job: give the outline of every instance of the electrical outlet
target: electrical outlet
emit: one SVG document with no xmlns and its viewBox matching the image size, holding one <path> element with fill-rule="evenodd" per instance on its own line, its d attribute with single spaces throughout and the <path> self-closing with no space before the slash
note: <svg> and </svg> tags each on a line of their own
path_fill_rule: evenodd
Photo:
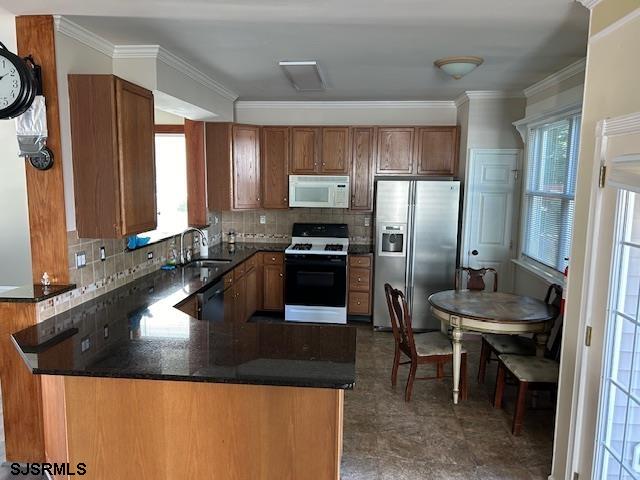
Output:
<svg viewBox="0 0 640 480">
<path fill-rule="evenodd" d="M 219 222 L 219 220 L 218 216 L 214 216 L 213 219 L 214 226 L 215 224 L 216 226 Z"/>
<path fill-rule="evenodd" d="M 106 259 L 106 251 L 104 246 L 101 246 L 100 249 L 100 257 L 101 261 L 105 261 Z"/>
<path fill-rule="evenodd" d="M 152 260 L 153 258 L 153 251 L 149 251 L 147 254 L 147 260 Z"/>
<path fill-rule="evenodd" d="M 90 349 L 91 345 L 89 336 L 88 336 L 81 339 L 81 352 L 83 353 Z"/>
<path fill-rule="evenodd" d="M 76 253 L 76 268 L 82 268 L 86 266 L 86 253 L 83 251 L 81 251 Z"/>
<path fill-rule="evenodd" d="M 266 224 L 266 215 L 260 215 L 259 218 L 259 223 L 262 224 Z"/>
<path fill-rule="evenodd" d="M 364 217 L 364 225 L 365 227 L 369 227 L 370 225 L 370 218 L 368 217 Z"/>
<path fill-rule="evenodd" d="M 105 324 L 103 328 L 103 331 L 104 339 L 108 339 L 109 335 L 109 328 L 108 324 Z"/>
</svg>

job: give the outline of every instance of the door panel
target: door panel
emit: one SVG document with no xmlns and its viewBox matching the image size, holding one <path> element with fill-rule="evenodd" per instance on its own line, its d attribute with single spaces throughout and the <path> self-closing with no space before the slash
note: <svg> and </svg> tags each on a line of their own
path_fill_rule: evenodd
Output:
<svg viewBox="0 0 640 480">
<path fill-rule="evenodd" d="M 264 310 L 273 311 L 280 311 L 284 309 L 284 268 L 282 264 L 269 264 L 265 262 L 264 269 L 263 296 L 264 294 Z"/>
<path fill-rule="evenodd" d="M 376 174 L 411 174 L 413 171 L 413 155 L 414 147 L 415 129 L 411 127 L 382 127 L 378 129 L 377 156 Z"/>
<path fill-rule="evenodd" d="M 416 154 L 417 175 L 455 175 L 457 164 L 458 138 L 457 127 L 422 127 L 417 129 L 416 138 L 417 143 Z"/>
<path fill-rule="evenodd" d="M 252 209 L 260 207 L 260 180 L 259 127 L 239 125 L 233 125 L 233 163 L 234 173 L 233 177 L 234 187 L 234 209 Z"/>
<path fill-rule="evenodd" d="M 350 164 L 349 135 L 349 127 L 328 127 L 322 129 L 322 144 L 321 153 L 322 157 L 321 168 L 322 173 L 341 174 L 348 174 Z"/>
<path fill-rule="evenodd" d="M 289 127 L 264 127 L 262 130 L 262 146 L 261 151 L 263 163 L 262 174 L 263 184 L 263 208 L 272 209 L 281 209 L 288 208 L 288 178 L 289 152 L 290 147 L 289 140 Z"/>
<path fill-rule="evenodd" d="M 462 255 L 462 265 L 473 268 L 492 267 L 498 271 L 498 291 L 510 292 L 513 288 L 513 269 L 511 259 L 517 255 L 514 249 L 517 225 L 516 219 L 518 210 L 520 183 L 516 174 L 519 168 L 520 150 L 475 150 L 471 152 L 465 211 L 468 218 L 465 223 L 466 237 Z M 491 285 L 494 279 L 488 279 L 487 285 Z"/>
<path fill-rule="evenodd" d="M 352 151 L 351 186 L 351 201 L 350 210 L 356 210 L 371 211 L 373 208 L 373 165 L 375 145 L 375 128 L 353 128 Z"/>
<path fill-rule="evenodd" d="M 413 224 L 412 243 L 413 261 L 411 267 L 411 303 L 413 326 L 418 329 L 438 329 L 441 322 L 433 317 L 427 299 L 433 293 L 454 288 L 454 283 L 457 253 L 460 183 L 444 181 L 417 181 L 415 189 L 415 216 Z"/>
<path fill-rule="evenodd" d="M 119 145 L 120 191 L 121 199 L 122 236 L 153 230 L 157 225 L 154 130 L 154 117 L 153 94 L 146 90 L 116 77 L 117 118 Z"/>
<path fill-rule="evenodd" d="M 308 127 L 291 127 L 291 154 L 290 173 L 295 174 L 305 174 L 316 173 L 318 169 L 319 141 L 319 129 Z"/>
</svg>

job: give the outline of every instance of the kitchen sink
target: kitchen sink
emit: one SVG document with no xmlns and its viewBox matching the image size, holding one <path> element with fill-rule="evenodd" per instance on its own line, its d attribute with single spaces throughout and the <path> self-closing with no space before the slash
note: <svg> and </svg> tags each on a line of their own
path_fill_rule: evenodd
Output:
<svg viewBox="0 0 640 480">
<path fill-rule="evenodd" d="M 230 259 L 208 259 L 204 260 L 194 260 L 184 266 L 190 268 L 207 268 L 216 267 L 225 264 L 231 263 L 233 261 Z"/>
</svg>

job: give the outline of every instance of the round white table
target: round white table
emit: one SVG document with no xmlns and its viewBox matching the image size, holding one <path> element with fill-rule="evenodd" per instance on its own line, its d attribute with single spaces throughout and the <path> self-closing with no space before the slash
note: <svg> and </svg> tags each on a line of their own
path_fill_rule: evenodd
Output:
<svg viewBox="0 0 640 480">
<path fill-rule="evenodd" d="M 442 330 L 446 333 L 449 326 L 452 327 L 453 359 L 453 402 L 458 404 L 462 343 L 461 345 L 463 331 L 504 334 L 534 334 L 539 355 L 543 355 L 551 323 L 557 314 L 556 308 L 540 300 L 528 297 L 499 292 L 460 290 L 448 290 L 432 294 L 428 299 L 433 313 L 441 322 Z"/>
</svg>

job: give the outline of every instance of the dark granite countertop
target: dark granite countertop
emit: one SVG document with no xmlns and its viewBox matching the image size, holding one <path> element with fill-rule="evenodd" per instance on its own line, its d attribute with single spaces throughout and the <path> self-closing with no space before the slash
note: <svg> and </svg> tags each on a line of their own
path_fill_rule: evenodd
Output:
<svg viewBox="0 0 640 480">
<path fill-rule="evenodd" d="M 29 285 L 17 287 L 0 287 L 0 302 L 11 302 L 32 303 L 36 303 L 61 294 L 73 290 L 77 286 L 73 284 L 67 285 L 51 285 L 47 287 L 40 285 Z"/>
<path fill-rule="evenodd" d="M 232 261 L 214 268 L 198 268 L 180 267 L 172 271 L 158 271 L 13 335 L 14 342 L 33 373 L 40 374 L 234 383 L 344 389 L 354 387 L 356 330 L 348 326 L 254 322 L 241 324 L 225 322 L 223 308 L 219 318 L 206 321 L 196 319 L 173 307 L 190 296 L 218 282 L 224 274 L 259 251 L 284 251 L 284 244 L 239 243 L 231 250 L 227 244 L 213 246 L 209 251 L 209 258 L 226 258 Z"/>
</svg>

